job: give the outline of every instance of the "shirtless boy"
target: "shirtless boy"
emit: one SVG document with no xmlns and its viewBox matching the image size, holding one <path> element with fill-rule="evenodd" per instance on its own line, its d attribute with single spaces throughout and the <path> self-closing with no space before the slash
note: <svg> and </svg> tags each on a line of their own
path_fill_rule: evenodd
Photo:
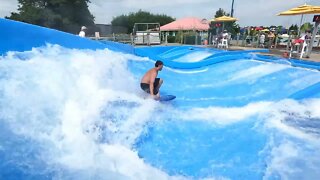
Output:
<svg viewBox="0 0 320 180">
<path fill-rule="evenodd" d="M 142 77 L 140 87 L 141 85 L 141 89 L 150 94 L 152 97 L 153 98 L 157 100 L 161 97 L 160 96 L 159 90 L 163 82 L 163 80 L 159 78 L 157 78 L 158 72 L 162 70 L 163 66 L 163 62 L 161 61 L 156 61 L 155 66 L 155 67 L 146 72 L 146 74 Z"/>
</svg>

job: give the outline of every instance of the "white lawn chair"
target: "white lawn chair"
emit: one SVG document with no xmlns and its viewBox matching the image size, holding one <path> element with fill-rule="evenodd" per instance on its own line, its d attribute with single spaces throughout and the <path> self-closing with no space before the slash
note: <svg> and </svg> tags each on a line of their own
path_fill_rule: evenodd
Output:
<svg viewBox="0 0 320 180">
<path fill-rule="evenodd" d="M 308 43 L 305 41 L 307 40 L 305 40 L 302 45 L 301 51 L 299 52 L 301 44 L 298 44 L 298 43 L 291 46 L 289 58 L 293 57 L 292 56 L 292 54 L 300 54 L 300 59 L 304 57 L 303 56 L 308 50 Z"/>
<path fill-rule="evenodd" d="M 302 58 L 304 54 L 308 51 L 308 43 L 305 41 L 304 40 L 303 46 L 300 53 L 300 58 Z"/>
<path fill-rule="evenodd" d="M 228 40 L 225 38 L 221 39 L 221 40 L 218 44 L 218 48 L 226 48 L 227 50 L 228 46 Z"/>
</svg>

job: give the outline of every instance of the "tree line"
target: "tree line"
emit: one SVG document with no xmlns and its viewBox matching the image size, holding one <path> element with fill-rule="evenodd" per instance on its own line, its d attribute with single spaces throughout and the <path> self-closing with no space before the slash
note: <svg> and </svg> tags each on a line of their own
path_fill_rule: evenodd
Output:
<svg viewBox="0 0 320 180">
<path fill-rule="evenodd" d="M 153 14 L 149 12 L 140 10 L 138 12 L 134 13 L 130 13 L 127 15 L 121 15 L 113 18 L 112 22 L 110 23 L 114 26 L 123 26 L 128 28 L 128 33 L 131 33 L 133 29 L 135 23 L 159 23 L 161 26 L 169 23 L 174 21 L 176 19 L 175 18 L 162 14 Z"/>
<path fill-rule="evenodd" d="M 6 18 L 19 21 L 41 26 L 59 30 L 72 33 L 77 33 L 82 25 L 86 26 L 92 29 L 96 29 L 94 22 L 94 17 L 89 10 L 88 5 L 90 2 L 90 0 L 18 0 L 18 12 L 12 12 L 10 16 L 4 18 Z M 174 18 L 163 14 L 154 14 L 144 11 L 140 10 L 135 13 L 130 13 L 127 15 L 121 15 L 113 18 L 111 24 L 114 26 L 120 26 L 128 28 L 128 33 L 131 33 L 134 25 L 134 23 L 152 23 L 157 22 L 163 25 L 171 22 L 175 20 Z"/>
<path fill-rule="evenodd" d="M 93 29 L 96 29 L 94 23 L 94 17 L 89 10 L 88 5 L 91 0 L 18 0 L 18 13 L 12 12 L 10 16 L 6 18 L 55 29 L 72 33 L 78 33 L 82 25 L 86 26 Z M 176 20 L 172 17 L 164 14 L 153 14 L 146 11 L 140 10 L 137 12 L 132 12 L 128 14 L 124 14 L 114 17 L 111 22 L 112 26 L 120 26 L 124 27 L 129 31 L 126 33 L 131 33 L 133 29 L 134 23 L 160 23 L 160 25 L 164 25 Z M 233 34 L 238 33 L 240 29 L 238 24 L 234 22 L 224 22 L 224 28 Z M 221 30 L 221 23 L 217 23 L 211 22 L 209 32 L 214 34 L 220 30 Z M 214 17 L 219 17 L 224 15 L 229 16 L 229 13 L 220 8 L 215 13 Z M 297 25 L 292 25 L 289 30 L 294 30 L 298 29 Z M 311 25 L 307 24 L 304 28 L 309 29 Z"/>
<path fill-rule="evenodd" d="M 88 3 L 90 3 L 90 0 L 18 0 L 18 13 L 12 12 L 10 16 L 6 18 L 46 27 L 55 29 L 67 32 L 77 33 L 82 25 L 90 26 L 94 26 L 94 16 L 90 12 L 88 8 Z"/>
</svg>

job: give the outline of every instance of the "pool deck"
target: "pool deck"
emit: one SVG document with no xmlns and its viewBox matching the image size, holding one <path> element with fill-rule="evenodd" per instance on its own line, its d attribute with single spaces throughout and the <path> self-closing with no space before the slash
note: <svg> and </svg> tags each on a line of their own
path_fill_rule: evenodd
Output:
<svg viewBox="0 0 320 180">
<path fill-rule="evenodd" d="M 283 57 L 283 53 L 287 51 L 284 49 L 269 49 L 269 52 L 267 53 L 260 53 L 260 54 L 273 56 L 282 57 Z M 311 61 L 320 62 L 320 53 L 312 53 L 310 56 L 310 58 L 302 58 L 302 60 Z M 230 46 L 229 49 L 232 50 L 249 50 L 260 49 L 258 48 L 246 47 L 234 46 Z M 295 56 L 292 58 L 298 59 L 300 58 Z"/>
</svg>

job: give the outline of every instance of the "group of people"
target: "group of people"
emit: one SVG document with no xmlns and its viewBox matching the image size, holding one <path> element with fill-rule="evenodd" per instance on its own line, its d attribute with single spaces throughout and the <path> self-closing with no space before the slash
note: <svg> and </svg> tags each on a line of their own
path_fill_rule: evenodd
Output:
<svg viewBox="0 0 320 180">
<path fill-rule="evenodd" d="M 269 44 L 269 47 L 272 48 L 274 47 L 275 35 L 273 31 L 270 31 L 267 36 Z M 261 33 L 259 37 L 259 46 L 261 47 L 265 47 L 266 40 L 266 36 L 265 33 Z"/>
<path fill-rule="evenodd" d="M 302 33 L 300 37 L 291 40 L 291 46 L 301 45 L 306 41 L 310 39 L 311 39 L 311 31 L 305 31 L 307 32 L 303 34 Z M 273 31 L 270 31 L 267 36 L 268 40 L 269 44 L 268 42 L 270 48 L 273 48 L 275 43 L 275 35 Z M 266 43 L 266 37 L 265 33 L 261 33 L 259 37 L 259 45 L 260 47 L 264 47 Z"/>
</svg>

